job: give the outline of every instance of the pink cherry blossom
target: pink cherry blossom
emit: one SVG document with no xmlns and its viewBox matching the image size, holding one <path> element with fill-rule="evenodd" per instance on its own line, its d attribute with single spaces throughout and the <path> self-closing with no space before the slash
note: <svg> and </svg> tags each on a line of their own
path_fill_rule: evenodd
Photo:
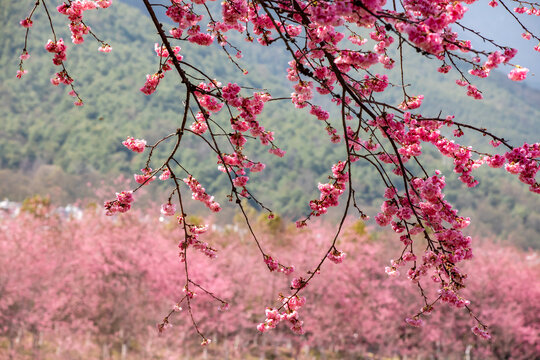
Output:
<svg viewBox="0 0 540 360">
<path fill-rule="evenodd" d="M 529 69 L 521 67 L 518 67 L 514 69 L 508 74 L 508 78 L 513 81 L 521 81 L 525 79 L 529 70 Z"/>
<path fill-rule="evenodd" d="M 33 23 L 32 19 L 26 18 L 20 21 L 20 25 L 25 28 L 29 28 L 32 27 Z"/>
<path fill-rule="evenodd" d="M 174 204 L 168 203 L 166 203 L 161 205 L 161 214 L 163 214 L 165 216 L 174 216 L 176 211 L 176 207 Z"/>
<path fill-rule="evenodd" d="M 143 139 L 135 139 L 132 137 L 128 137 L 122 144 L 129 149 L 135 152 L 140 153 L 144 152 L 145 147 L 147 142 Z"/>
</svg>

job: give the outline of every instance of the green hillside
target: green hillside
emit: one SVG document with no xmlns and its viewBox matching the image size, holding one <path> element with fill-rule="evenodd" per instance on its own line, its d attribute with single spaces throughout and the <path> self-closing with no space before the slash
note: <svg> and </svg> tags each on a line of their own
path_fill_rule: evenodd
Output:
<svg viewBox="0 0 540 360">
<path fill-rule="evenodd" d="M 148 18 L 137 9 L 118 2 L 105 11 L 89 12 L 87 22 L 98 35 L 113 46 L 113 53 L 105 54 L 96 51 L 98 46 L 89 36 L 84 44 L 75 47 L 69 44 L 67 66 L 85 103 L 83 108 L 74 107 L 65 87 L 53 87 L 48 80 L 56 70 L 43 46 L 49 37 L 48 23 L 40 12 L 35 18 L 28 47 L 31 56 L 24 67 L 30 72 L 21 80 L 15 78 L 20 51 L 24 41 L 24 29 L 17 24 L 28 13 L 31 3 L 0 0 L 0 17 L 5 26 L 0 29 L 0 95 L 3 101 L 0 116 L 0 198 L 19 200 L 33 193 L 49 194 L 58 201 L 65 202 L 93 193 L 85 184 L 90 180 L 97 185 L 101 179 L 108 183 L 120 173 L 128 176 L 144 166 L 145 157 L 135 155 L 120 144 L 127 136 L 144 137 L 150 144 L 178 127 L 180 119 L 182 88 L 174 76 L 165 77 L 155 94 L 148 97 L 139 91 L 147 74 L 157 71 L 158 59 L 152 50 L 157 38 Z M 262 122 L 266 128 L 275 131 L 277 144 L 287 151 L 287 156 L 279 159 L 254 146 L 250 153 L 270 166 L 251 183 L 253 192 L 279 213 L 293 218 L 307 213 L 309 200 L 318 196 L 317 181 L 324 181 L 332 164 L 339 159 L 339 147 L 330 145 L 321 123 L 304 112 L 295 111 L 291 104 L 286 101 L 267 104 Z M 416 85 L 408 90 L 411 94 L 425 94 L 424 114 L 455 114 L 457 120 L 489 128 L 518 145 L 524 141 L 535 142 L 539 140 L 540 92 L 510 82 L 500 73 L 478 83 L 486 99 L 479 102 L 466 97 L 463 90 L 454 84 L 455 75 L 444 76 L 432 71 L 433 65 L 413 54 L 407 54 L 405 82 Z M 447 198 L 461 209 L 461 214 L 471 216 L 475 222 L 473 231 L 485 234 L 493 233 L 526 246 L 539 247 L 540 229 L 539 201 L 515 178 L 503 171 L 481 170 L 481 185 L 464 196 L 462 186 L 448 170 L 449 187 Z M 248 76 L 242 75 L 215 46 L 204 49 L 181 44 L 185 60 L 199 65 L 222 82 L 235 81 L 244 86 L 269 89 L 275 97 L 290 95 L 291 87 L 284 76 L 287 62 L 283 49 L 277 45 L 267 48 L 253 47 L 239 39 L 245 57 L 239 62 L 250 71 Z M 209 156 L 200 142 L 186 141 L 180 160 L 223 203 L 227 179 L 217 171 L 214 154 Z M 375 170 L 364 164 L 357 164 L 355 180 L 361 205 L 373 215 L 379 204 L 382 185 Z M 427 155 L 433 157 L 430 168 L 451 169 L 448 160 L 437 158 L 433 150 L 427 149 Z M 400 103 L 398 88 L 389 92 L 387 99 Z M 472 136 L 471 143 L 482 145 L 485 139 Z M 60 36 L 69 39 L 67 29 L 61 28 Z M 59 31 L 62 22 L 53 14 Z"/>
</svg>

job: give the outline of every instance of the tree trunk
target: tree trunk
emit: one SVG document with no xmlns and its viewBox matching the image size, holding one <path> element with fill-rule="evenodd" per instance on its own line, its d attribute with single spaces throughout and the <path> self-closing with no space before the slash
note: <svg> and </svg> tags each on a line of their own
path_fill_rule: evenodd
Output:
<svg viewBox="0 0 540 360">
<path fill-rule="evenodd" d="M 121 358 L 122 360 L 126 360 L 127 356 L 127 352 L 128 348 L 126 343 L 124 342 L 122 342 L 121 349 Z"/>
<path fill-rule="evenodd" d="M 152 341 L 150 337 L 148 337 L 148 339 L 145 344 L 144 351 L 145 349 L 145 354 L 146 358 L 151 358 Z"/>
<path fill-rule="evenodd" d="M 223 343 L 222 347 L 224 350 L 224 358 L 225 360 L 229 360 L 230 352 L 230 341 L 226 338 L 225 337 Z"/>
<path fill-rule="evenodd" d="M 442 351 L 441 347 L 441 343 L 442 342 L 438 341 L 436 343 L 436 348 L 435 359 L 440 359 L 440 355 Z"/>
<path fill-rule="evenodd" d="M 18 345 L 20 343 L 22 336 L 22 329 L 19 329 L 17 332 L 17 334 L 15 338 L 15 345 Z"/>
<path fill-rule="evenodd" d="M 107 343 L 103 343 L 102 346 L 101 360 L 108 360 L 110 358 L 109 349 L 109 344 Z"/>
<path fill-rule="evenodd" d="M 189 360 L 191 358 L 190 355 L 190 349 L 187 342 L 185 341 L 183 342 L 184 346 L 184 359 L 188 359 Z"/>
<path fill-rule="evenodd" d="M 236 335 L 234 339 L 233 349 L 233 353 L 232 354 L 233 358 L 238 358 L 238 351 L 240 344 L 240 342 L 241 340 L 239 335 Z"/>
<path fill-rule="evenodd" d="M 255 344 L 257 347 L 257 343 L 260 337 L 262 339 L 260 348 L 261 350 L 260 359 L 262 360 L 266 359 L 265 347 L 266 343 L 266 338 L 268 337 L 262 336 L 262 338 L 259 334 L 259 336 L 255 336 Z"/>
<path fill-rule="evenodd" d="M 15 347 L 15 339 L 12 337 L 10 337 L 9 340 L 9 360 L 13 360 L 14 359 Z"/>
<path fill-rule="evenodd" d="M 55 353 L 56 358 L 60 358 L 60 355 L 62 351 L 62 341 L 60 340 L 58 340 Z"/>
<path fill-rule="evenodd" d="M 301 351 L 304 352 L 306 358 L 308 357 L 310 352 L 310 348 L 309 345 L 304 345 L 303 347 L 302 345 Z"/>
<path fill-rule="evenodd" d="M 464 360 L 471 360 L 471 353 L 472 345 L 468 344 L 466 347 L 464 356 Z"/>
<path fill-rule="evenodd" d="M 40 360 L 41 358 L 40 346 L 42 342 L 42 333 L 38 331 L 37 333 L 35 332 L 32 333 L 32 346 L 33 358 L 36 360 Z"/>
</svg>

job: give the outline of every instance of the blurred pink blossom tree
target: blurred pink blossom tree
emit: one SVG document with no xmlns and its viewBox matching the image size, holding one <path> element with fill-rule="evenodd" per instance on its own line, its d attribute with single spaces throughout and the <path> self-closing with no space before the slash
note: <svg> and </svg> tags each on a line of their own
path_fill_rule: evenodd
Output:
<svg viewBox="0 0 540 360">
<path fill-rule="evenodd" d="M 193 199 L 202 203 L 212 212 L 220 212 L 223 200 L 238 204 L 261 260 L 271 272 L 278 271 L 288 277 L 297 267 L 300 254 L 294 253 L 289 264 L 283 261 L 288 255 L 270 253 L 271 245 L 254 231 L 242 200 L 247 199 L 256 204 L 272 218 L 276 215 L 250 191 L 250 174 L 266 170 L 266 166 L 246 151 L 246 143 L 258 143 L 272 154 L 283 158 L 287 152 L 275 142 L 274 131 L 265 128 L 261 114 L 269 101 L 291 101 L 299 111 L 309 111 L 316 124 L 322 124 L 330 142 L 341 149 L 341 159 L 331 167 L 327 183 L 319 184 L 320 196 L 309 202 L 310 211 L 295 224 L 301 228 L 341 204 L 341 221 L 318 255 L 311 255 L 312 265 L 291 279 L 291 288 L 264 310 L 266 317 L 256 328 L 265 333 L 284 322 L 298 335 L 306 332 L 300 313 L 308 302 L 309 284 L 325 272 L 324 262 L 344 262 L 347 244 L 338 243 L 345 219 L 352 211 L 361 219 L 368 218 L 355 198 L 355 162 L 367 162 L 376 168 L 385 187 L 385 199 L 374 219 L 382 227 L 390 226 L 399 240 L 386 271 L 389 277 L 407 276 L 420 295 L 419 302 L 406 316 L 408 325 L 421 326 L 434 310 L 449 305 L 464 311 L 476 320 L 471 331 L 483 339 L 490 339 L 488 324 L 470 305 L 475 300 L 465 296 L 466 278 L 462 261 L 473 258 L 472 239 L 463 232 L 470 222 L 445 199 L 446 178 L 440 171 L 430 171 L 425 165 L 424 147 L 431 147 L 452 160 L 454 172 L 468 188 L 478 185 L 473 171 L 483 165 L 505 169 L 516 176 L 535 194 L 540 193 L 536 175 L 540 167 L 540 144 L 512 145 L 500 134 L 460 121 L 451 114 L 421 114 L 423 100 L 430 95 L 409 93 L 403 49 L 407 47 L 438 64 L 438 72 L 456 77 L 456 89 L 478 100 L 484 98 L 475 78 L 485 78 L 496 68 L 509 67 L 508 79 L 521 82 L 527 75 L 528 69 L 512 62 L 518 50 L 488 38 L 461 23 L 473 1 L 420 1 L 350 0 L 309 2 L 300 0 L 226 0 L 218 8 L 205 0 L 176 0 L 151 2 L 142 0 L 158 35 L 155 47 L 157 71 L 147 75 L 141 91 L 149 96 L 156 91 L 163 77 L 175 77 L 183 89 L 182 101 L 177 104 L 181 117 L 172 131 L 154 144 L 128 136 L 123 145 L 137 153 L 147 153 L 146 166 L 133 176 L 138 186 L 119 192 L 105 204 L 106 214 L 111 215 L 128 212 L 133 206 L 135 192 L 159 179 L 170 185 L 163 197 L 161 209 L 162 216 L 175 216 L 182 233 L 177 239 L 185 278 L 176 306 L 184 308 L 204 346 L 211 341 L 194 316 L 195 292 L 205 293 L 226 308 L 228 303 L 217 290 L 193 280 L 197 267 L 197 252 L 214 259 L 221 249 L 208 241 L 208 225 L 190 222 L 185 205 L 188 200 L 182 189 L 189 190 Z M 289 67 L 284 75 L 292 84 L 291 97 L 276 100 L 267 92 L 242 87 L 241 75 L 247 72 L 234 60 L 242 56 L 242 48 L 227 38 L 230 32 L 239 34 L 246 40 L 268 48 L 278 43 L 286 50 Z M 115 283 L 113 299 L 124 293 L 137 306 L 136 296 L 142 289 L 130 276 L 133 269 L 159 273 L 155 266 L 138 259 L 126 260 L 138 251 L 127 246 L 111 247 L 104 246 L 94 251 L 101 268 L 87 270 L 103 281 Z M 24 63 L 30 56 L 26 46 L 35 11 L 43 8 L 51 25 L 51 38 L 44 44 L 57 71 L 51 79 L 52 85 L 69 85 L 76 106 L 84 105 L 75 80 L 69 73 L 68 43 L 57 36 L 53 25 L 49 0 L 41 0 L 34 3 L 27 17 L 19 22 L 27 30 L 16 77 L 25 75 Z M 198 139 L 207 147 L 206 158 L 211 159 L 228 180 L 230 187 L 228 198 L 218 200 L 204 188 L 205 179 L 197 179 L 176 157 L 182 150 L 187 136 Z M 70 28 L 72 44 L 80 44 L 91 37 L 98 42 L 99 51 L 106 53 L 114 49 L 85 23 L 85 12 L 108 8 L 112 2 L 104 0 L 69 0 L 55 7 Z M 189 60 L 179 45 L 186 42 L 206 46 L 219 46 L 228 61 L 239 69 L 237 81 L 225 84 Z M 522 37 L 539 41 L 539 37 L 520 20 L 524 16 L 539 16 L 540 3 L 535 2 L 496 0 L 488 2 L 491 7 L 502 6 L 523 31 Z M 94 322 L 103 337 L 120 331 L 128 339 L 137 322 L 127 327 L 119 323 L 132 311 L 109 302 L 105 310 L 112 318 L 105 324 Z M 489 152 L 479 151 L 460 139 L 465 132 L 479 133 L 494 147 Z M 378 303 L 384 308 L 398 307 L 401 302 L 382 292 Z M 171 141 L 172 149 L 167 157 L 158 161 L 153 155 L 156 149 Z M 389 101 L 381 96 L 392 88 L 398 89 L 399 100 Z M 471 37 L 482 39 L 490 45 L 479 49 L 471 47 Z M 174 25 L 161 23 L 156 13 L 161 8 Z M 167 315 L 158 328 L 163 332 L 170 324 Z M 390 83 L 389 72 L 396 72 L 400 81 Z M 428 291 L 435 284 L 439 291 L 428 296 Z M 340 266 L 336 277 L 347 275 Z M 112 229 L 111 236 L 122 237 Z"/>
</svg>

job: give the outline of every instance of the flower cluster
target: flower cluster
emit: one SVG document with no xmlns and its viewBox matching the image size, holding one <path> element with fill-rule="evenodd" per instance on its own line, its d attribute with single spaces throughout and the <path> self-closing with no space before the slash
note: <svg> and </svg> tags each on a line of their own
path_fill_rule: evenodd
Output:
<svg viewBox="0 0 540 360">
<path fill-rule="evenodd" d="M 336 249 L 334 249 L 328 253 L 327 257 L 328 259 L 336 264 L 342 263 L 346 256 L 346 253 L 338 250 Z"/>
<path fill-rule="evenodd" d="M 108 44 L 102 44 L 98 49 L 98 51 L 105 53 L 108 53 L 112 51 L 112 47 Z"/>
<path fill-rule="evenodd" d="M 148 74 L 146 76 L 146 81 L 144 85 L 140 90 L 142 92 L 147 95 L 149 95 L 156 91 L 157 87 L 159 84 L 160 80 L 164 77 L 163 73 L 159 72 L 152 75 Z"/>
<path fill-rule="evenodd" d="M 318 187 L 321 193 L 319 200 L 310 200 L 311 215 L 319 216 L 325 214 L 327 211 L 328 207 L 334 207 L 339 205 L 339 197 L 344 193 L 348 179 L 348 174 L 345 170 L 346 162 L 341 161 L 332 166 L 332 173 L 331 182 L 324 184 L 319 184 Z"/>
<path fill-rule="evenodd" d="M 466 276 L 460 272 L 456 265 L 460 261 L 472 258 L 471 243 L 471 238 L 462 234 L 462 229 L 469 225 L 471 219 L 460 217 L 448 202 L 444 200 L 444 195 L 442 191 L 445 186 L 445 179 L 438 174 L 426 179 L 416 178 L 411 181 L 412 190 L 402 195 L 397 195 L 394 189 L 387 189 L 387 200 L 383 202 L 380 213 L 376 217 L 377 223 L 381 226 L 392 225 L 392 229 L 399 234 L 407 230 L 407 234 L 400 238 L 406 247 L 411 245 L 413 241 L 410 236 L 422 231 L 428 225 L 433 233 L 433 241 L 444 251 L 427 249 L 419 266 L 416 261 L 416 255 L 411 252 L 404 253 L 400 259 L 392 262 L 391 266 L 384 269 L 389 276 L 399 276 L 398 267 L 414 260 L 414 264 L 407 273 L 408 277 L 411 281 L 417 282 L 421 276 L 427 275 L 429 269 L 434 269 L 433 281 L 440 284 L 440 297 L 443 302 L 450 303 L 457 307 L 463 307 L 468 305 L 468 301 L 461 298 L 456 292 L 464 286 L 463 282 Z M 422 221 L 411 227 L 409 225 L 414 213 L 416 221 Z"/>
<path fill-rule="evenodd" d="M 74 44 L 80 44 L 84 42 L 83 36 L 88 34 L 90 32 L 90 28 L 83 23 L 83 15 L 84 11 L 91 10 L 98 8 L 106 8 L 110 6 L 112 2 L 103 0 L 94 1 L 90 0 L 76 0 L 58 6 L 56 11 L 68 17 L 70 21 L 69 27 L 71 32 L 71 37 Z M 110 45 L 109 50 L 110 52 Z"/>
<path fill-rule="evenodd" d="M 442 289 L 437 290 L 439 295 L 440 295 L 441 301 L 449 304 L 458 308 L 461 308 L 470 305 L 470 301 L 467 300 L 461 297 L 453 290 L 450 288 L 446 287 Z"/>
<path fill-rule="evenodd" d="M 514 69 L 508 74 L 508 78 L 514 81 L 521 81 L 525 79 L 529 69 L 521 67 L 519 67 Z"/>
<path fill-rule="evenodd" d="M 280 264 L 279 262 L 268 255 L 264 255 L 264 261 L 270 271 L 272 272 L 274 271 L 281 272 L 286 275 L 288 275 L 294 272 L 295 271 L 295 267 L 294 266 L 290 266 L 288 267 Z"/>
<path fill-rule="evenodd" d="M 189 175 L 188 178 L 183 179 L 184 183 L 186 183 L 192 192 L 192 199 L 200 201 L 205 204 L 208 208 L 214 212 L 219 212 L 221 209 L 220 204 L 215 201 L 213 196 L 208 195 L 205 191 L 205 189 L 193 176 Z"/>
<path fill-rule="evenodd" d="M 152 170 L 151 168 L 143 168 L 145 169 L 141 169 L 142 175 L 140 174 L 134 174 L 134 178 L 135 180 L 138 184 L 147 185 L 151 182 L 155 180 L 156 177 L 153 175 Z"/>
<path fill-rule="evenodd" d="M 54 78 L 51 78 L 51 83 L 55 86 L 57 86 L 62 83 L 63 84 L 68 85 L 72 84 L 73 80 L 67 73 L 65 70 L 56 73 Z"/>
<path fill-rule="evenodd" d="M 30 18 L 26 18 L 20 21 L 20 25 L 25 28 L 29 28 L 32 27 L 33 23 L 33 22 Z"/>
<path fill-rule="evenodd" d="M 176 211 L 176 207 L 173 203 L 172 205 L 170 202 L 161 205 L 161 214 L 165 216 L 174 216 Z"/>
<path fill-rule="evenodd" d="M 415 109 L 420 107 L 424 98 L 424 96 L 423 95 L 419 95 L 417 96 L 408 98 L 407 100 L 401 103 L 398 107 L 399 108 L 403 110 L 410 110 Z"/>
<path fill-rule="evenodd" d="M 472 326 L 471 330 L 474 334 L 486 340 L 492 339 L 491 338 L 491 336 L 487 330 L 480 328 L 478 325 L 473 327 Z"/>
<path fill-rule="evenodd" d="M 199 135 L 203 134 L 207 131 L 208 127 L 207 122 L 206 124 L 206 119 L 203 113 L 199 111 L 195 116 L 195 121 L 191 124 L 190 129 L 195 133 Z"/>
<path fill-rule="evenodd" d="M 184 30 L 190 27 L 196 26 L 198 22 L 202 21 L 203 16 L 195 14 L 190 6 L 181 2 L 177 0 L 172 0 L 172 6 L 167 7 L 166 15 L 174 22 L 178 25 L 171 30 L 170 29 L 170 34 L 175 38 L 181 38 Z"/>
<path fill-rule="evenodd" d="M 519 180 L 528 185 L 531 192 L 540 193 L 540 185 L 536 180 L 536 175 L 540 169 L 540 143 L 530 144 L 525 143 L 523 146 L 515 148 L 505 154 L 506 162 L 505 169 L 512 174 L 519 175 Z M 502 160 L 495 163 L 502 166 Z M 492 160 L 493 165 L 494 160 Z"/>
<path fill-rule="evenodd" d="M 419 327 L 423 325 L 423 320 L 417 317 L 412 317 L 414 318 L 407 318 L 405 319 L 406 323 L 410 325 L 415 327 Z"/>
<path fill-rule="evenodd" d="M 140 153 L 144 152 L 144 150 L 146 145 L 146 141 L 143 139 L 135 139 L 132 137 L 127 137 L 127 139 L 121 143 L 129 149 L 134 152 Z"/>
<path fill-rule="evenodd" d="M 133 201 L 133 196 L 131 191 L 124 191 L 120 193 L 116 193 L 116 200 L 105 202 L 104 207 L 106 211 L 106 216 L 111 216 L 117 213 L 124 213 L 131 209 L 131 204 Z"/>
<path fill-rule="evenodd" d="M 266 318 L 264 322 L 257 325 L 257 329 L 261 332 L 266 332 L 267 330 L 276 328 L 279 323 L 283 321 L 288 321 L 291 330 L 295 333 L 300 335 L 305 332 L 302 326 L 304 322 L 299 319 L 299 314 L 297 310 L 307 303 L 305 298 L 294 295 L 289 297 L 283 297 L 282 302 L 284 311 L 280 312 L 278 309 L 268 308 L 265 310 Z"/>
<path fill-rule="evenodd" d="M 183 263 L 185 260 L 186 249 L 190 246 L 199 251 L 210 258 L 215 258 L 217 255 L 217 250 L 213 248 L 206 242 L 200 240 L 199 237 L 200 235 L 205 233 L 208 229 L 208 225 L 195 225 L 186 223 L 184 218 L 181 216 L 177 216 L 178 223 L 185 226 L 185 228 L 188 233 L 185 239 L 179 242 L 178 246 L 181 250 L 179 254 L 180 259 Z"/>
<path fill-rule="evenodd" d="M 169 179 L 171 175 L 171 173 L 169 169 L 167 169 L 169 168 L 165 169 L 159 177 L 160 180 L 164 181 Z"/>
<path fill-rule="evenodd" d="M 54 54 L 53 61 L 54 64 L 58 66 L 62 64 L 65 59 L 66 61 L 66 47 L 62 38 L 61 38 L 55 42 L 49 39 L 46 45 L 45 44 L 45 49 L 49 52 Z"/>
</svg>

